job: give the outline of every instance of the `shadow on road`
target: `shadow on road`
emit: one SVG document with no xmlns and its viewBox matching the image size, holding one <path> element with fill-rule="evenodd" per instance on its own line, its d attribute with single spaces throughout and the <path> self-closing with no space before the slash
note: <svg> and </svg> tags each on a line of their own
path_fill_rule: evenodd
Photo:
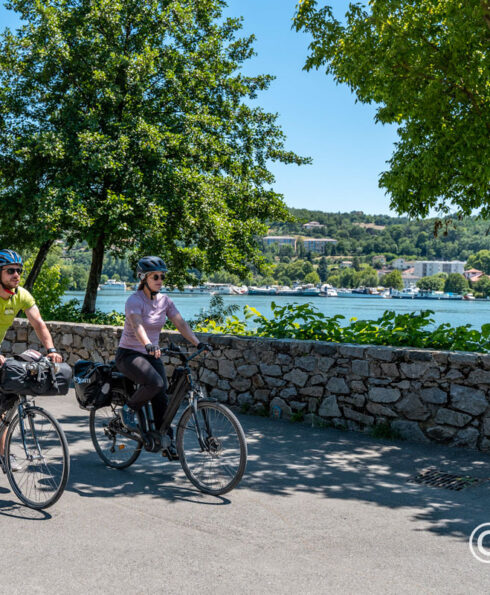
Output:
<svg viewBox="0 0 490 595">
<path fill-rule="evenodd" d="M 369 505 L 391 509 L 413 508 L 413 521 L 425 521 L 428 530 L 441 535 L 449 535 L 466 539 L 478 524 L 490 521 L 490 481 L 458 492 L 410 483 L 410 478 L 423 469 L 433 467 L 444 472 L 490 479 L 490 462 L 485 454 L 468 450 L 376 439 L 364 434 L 337 430 L 312 428 L 305 425 L 241 415 L 240 420 L 248 437 L 249 462 L 241 487 L 256 492 L 281 497 L 292 497 L 302 493 L 316 495 L 327 503 L 329 499 L 364 501 Z M 122 471 L 109 469 L 102 464 L 92 447 L 87 451 L 88 417 L 83 414 L 61 418 L 72 452 L 72 472 L 68 488 L 83 497 L 109 497 L 146 495 L 170 501 L 186 501 L 208 505 L 230 504 L 229 498 L 213 498 L 199 493 L 186 479 L 178 462 L 167 462 L 158 454 L 144 453 L 132 467 Z M 233 491 L 228 496 L 233 500 Z"/>
</svg>

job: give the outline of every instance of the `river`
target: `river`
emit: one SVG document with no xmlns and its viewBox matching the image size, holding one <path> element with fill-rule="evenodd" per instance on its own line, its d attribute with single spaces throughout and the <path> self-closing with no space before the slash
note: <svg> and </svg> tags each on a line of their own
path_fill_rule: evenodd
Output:
<svg viewBox="0 0 490 595">
<path fill-rule="evenodd" d="M 243 320 L 243 307 L 250 304 L 267 317 L 272 316 L 271 303 L 283 304 L 292 303 L 311 303 L 321 312 L 329 316 L 340 314 L 346 317 L 345 325 L 351 317 L 371 320 L 379 318 L 385 310 L 395 310 L 398 314 L 429 309 L 434 311 L 433 319 L 437 325 L 448 322 L 453 326 L 469 324 L 474 328 L 480 329 L 482 324 L 490 322 L 490 300 L 480 301 L 469 301 L 390 299 L 358 297 L 328 297 L 317 297 L 245 295 L 225 295 L 223 298 L 225 305 L 236 304 L 241 308 L 235 314 Z M 203 309 L 208 310 L 211 295 L 202 295 L 173 294 L 172 298 L 183 317 L 188 320 L 192 319 Z M 117 311 L 124 312 L 124 305 L 131 292 L 100 294 L 97 297 L 96 307 L 103 312 Z M 67 292 L 63 297 L 63 302 L 73 299 L 83 302 L 84 292 Z"/>
</svg>

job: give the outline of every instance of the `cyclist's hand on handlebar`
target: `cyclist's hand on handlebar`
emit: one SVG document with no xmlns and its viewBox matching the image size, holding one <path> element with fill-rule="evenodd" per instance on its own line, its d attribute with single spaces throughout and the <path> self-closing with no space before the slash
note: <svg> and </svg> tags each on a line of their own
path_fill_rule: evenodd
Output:
<svg viewBox="0 0 490 595">
<path fill-rule="evenodd" d="M 2 367 L 4 363 L 6 358 L 4 357 L 6 356 L 0 355 L 0 367 Z"/>
<path fill-rule="evenodd" d="M 213 351 L 213 350 L 212 346 L 207 343 L 201 342 L 200 341 L 196 347 L 199 350 L 203 349 L 209 352 Z"/>
<path fill-rule="evenodd" d="M 48 353 L 46 357 L 50 359 L 53 363 L 61 363 L 63 360 L 63 358 L 61 354 L 57 352 L 50 352 L 52 353 Z"/>
<path fill-rule="evenodd" d="M 148 343 L 148 344 L 145 345 L 145 348 L 148 354 L 153 356 L 157 359 L 161 357 L 161 350 L 159 346 Z"/>
</svg>

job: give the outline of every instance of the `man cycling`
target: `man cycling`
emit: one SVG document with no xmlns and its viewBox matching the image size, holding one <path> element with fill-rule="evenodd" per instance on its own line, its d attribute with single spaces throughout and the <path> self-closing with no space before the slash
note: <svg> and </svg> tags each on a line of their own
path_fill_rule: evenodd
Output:
<svg viewBox="0 0 490 595">
<path fill-rule="evenodd" d="M 51 335 L 41 315 L 33 297 L 28 291 L 19 286 L 23 268 L 23 261 L 21 256 L 13 250 L 7 249 L 0 249 L 0 345 L 19 310 L 24 311 L 28 320 L 34 329 L 40 341 L 47 350 L 47 357 L 56 363 L 62 362 L 62 357 L 55 349 Z M 4 431 L 0 439 L 0 455 L 3 455 L 5 437 L 6 433 Z M 0 368 L 5 363 L 5 356 L 0 354 Z M 0 399 L 0 415 L 6 409 Z"/>
</svg>

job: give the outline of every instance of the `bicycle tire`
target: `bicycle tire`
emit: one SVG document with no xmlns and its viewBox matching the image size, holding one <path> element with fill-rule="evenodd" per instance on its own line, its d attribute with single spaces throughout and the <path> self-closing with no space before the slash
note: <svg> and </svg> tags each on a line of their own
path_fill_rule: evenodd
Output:
<svg viewBox="0 0 490 595">
<path fill-rule="evenodd" d="M 118 427 L 118 422 L 116 410 L 116 406 L 112 404 L 98 409 L 91 410 L 89 419 L 90 435 L 96 451 L 98 455 L 105 464 L 111 468 L 122 469 L 126 468 L 133 464 L 141 454 L 142 446 L 142 442 L 125 437 L 117 431 Z"/>
<path fill-rule="evenodd" d="M 62 428 L 59 423 L 52 415 L 42 408 L 33 406 L 26 406 L 24 410 L 25 414 L 23 418 L 24 424 L 25 444 L 22 438 L 21 429 L 18 412 L 13 419 L 8 428 L 5 445 L 5 467 L 8 480 L 16 496 L 27 506 L 34 509 L 44 509 L 56 503 L 61 496 L 67 484 L 70 468 L 70 459 L 67 441 Z M 12 454 L 21 469 L 12 470 Z"/>
<path fill-rule="evenodd" d="M 223 495 L 236 487 L 244 474 L 247 462 L 247 446 L 244 432 L 236 416 L 226 407 L 222 404 L 208 401 L 199 401 L 197 405 L 197 423 L 202 432 L 205 443 L 205 449 L 201 448 L 196 428 L 196 421 L 192 407 L 186 408 L 179 421 L 177 432 L 177 450 L 182 467 L 189 481 L 202 492 L 213 495 Z"/>
</svg>

